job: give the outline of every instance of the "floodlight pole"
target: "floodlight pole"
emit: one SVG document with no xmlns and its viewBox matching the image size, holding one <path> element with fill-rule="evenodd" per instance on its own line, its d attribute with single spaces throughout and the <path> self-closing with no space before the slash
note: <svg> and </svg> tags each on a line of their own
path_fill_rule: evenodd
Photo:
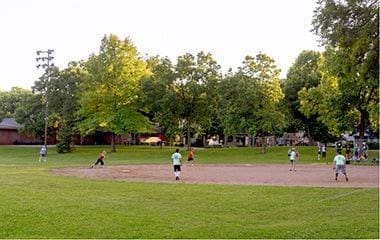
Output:
<svg viewBox="0 0 380 240">
<path fill-rule="evenodd" d="M 48 120 L 48 89 L 49 91 L 48 85 L 50 81 L 51 73 L 51 69 L 54 65 L 51 61 L 55 58 L 51 55 L 55 52 L 53 51 L 55 50 L 49 49 L 45 51 L 41 50 L 37 51 L 37 56 L 42 55 L 44 56 L 40 57 L 37 57 L 36 60 L 37 62 L 41 61 L 42 63 L 41 64 L 37 64 L 37 68 L 41 67 L 46 70 L 47 76 L 47 80 L 45 83 L 45 117 L 44 138 L 44 145 L 47 150 L 47 140 Z"/>
</svg>

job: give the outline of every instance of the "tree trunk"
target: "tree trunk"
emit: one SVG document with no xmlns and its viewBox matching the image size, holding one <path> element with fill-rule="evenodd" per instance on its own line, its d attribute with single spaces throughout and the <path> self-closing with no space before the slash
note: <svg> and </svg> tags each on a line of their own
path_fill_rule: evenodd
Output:
<svg viewBox="0 0 380 240">
<path fill-rule="evenodd" d="M 111 152 L 116 152 L 115 139 L 115 134 L 113 133 L 111 133 Z"/>
<path fill-rule="evenodd" d="M 314 139 L 312 139 L 310 132 L 310 130 L 308 126 L 307 129 L 307 134 L 309 141 L 309 145 L 313 146 L 314 144 Z"/>
<path fill-rule="evenodd" d="M 265 130 L 261 129 L 261 151 L 262 153 L 266 153 L 267 152 L 267 148 L 266 147 L 267 143 L 265 138 L 264 131 Z"/>
<path fill-rule="evenodd" d="M 252 145 L 253 135 L 251 134 L 249 134 L 248 139 L 248 147 L 252 147 Z"/>
<path fill-rule="evenodd" d="M 190 121 L 188 121 L 187 128 L 187 148 L 189 151 L 191 147 L 191 143 L 190 128 Z"/>
<path fill-rule="evenodd" d="M 262 148 L 261 152 L 264 153 L 266 153 L 266 141 L 265 136 L 262 136 L 261 138 Z"/>
<path fill-rule="evenodd" d="M 227 146 L 228 142 L 227 143 L 228 139 L 228 137 L 225 133 L 224 138 L 224 144 L 223 142 L 224 146 Z"/>
<path fill-rule="evenodd" d="M 359 153 L 362 154 L 363 152 L 363 143 L 365 131 L 366 125 L 368 121 L 369 117 L 369 115 L 367 111 L 363 110 L 361 110 L 360 113 L 359 134 Z"/>
</svg>

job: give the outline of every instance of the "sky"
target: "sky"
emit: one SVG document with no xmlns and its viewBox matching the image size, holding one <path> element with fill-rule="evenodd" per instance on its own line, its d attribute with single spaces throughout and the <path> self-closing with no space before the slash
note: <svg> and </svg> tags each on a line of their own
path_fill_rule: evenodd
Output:
<svg viewBox="0 0 380 240">
<path fill-rule="evenodd" d="M 90 54 L 98 53 L 101 39 L 107 34 L 115 34 L 122 39 L 126 37 L 131 39 L 142 56 L 151 55 L 168 56 L 174 63 L 178 56 L 188 53 L 196 54 L 201 51 L 211 52 L 225 73 L 229 67 L 234 70 L 241 65 L 245 55 L 254 56 L 259 53 L 265 53 L 275 60 L 275 64 L 281 69 L 281 77 L 284 78 L 289 68 L 303 50 L 322 50 L 318 43 L 318 37 L 311 32 L 313 11 L 316 7 L 316 0 L 0 0 L 0 90 L 7 91 L 15 86 L 30 89 L 42 74 L 42 70 L 36 68 L 36 50 L 55 49 L 53 63 L 61 69 L 66 68 L 69 62 L 87 59 Z"/>
</svg>

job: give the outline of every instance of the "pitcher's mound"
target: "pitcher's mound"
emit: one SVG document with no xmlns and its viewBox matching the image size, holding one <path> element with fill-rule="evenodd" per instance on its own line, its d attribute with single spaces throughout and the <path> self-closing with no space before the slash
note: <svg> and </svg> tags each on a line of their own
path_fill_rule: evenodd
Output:
<svg viewBox="0 0 380 240">
<path fill-rule="evenodd" d="M 156 182 L 174 182 L 197 183 L 226 184 L 256 185 L 292 186 L 325 187 L 360 187 L 379 188 L 379 166 L 357 166 L 347 165 L 349 182 L 346 182 L 343 175 L 339 174 L 338 182 L 334 180 L 334 173 L 331 165 L 314 165 L 310 164 L 304 165 L 297 165 L 297 172 L 289 171 L 288 165 L 283 164 L 197 164 L 193 166 L 189 165 L 182 166 L 181 170 L 181 180 L 176 182 L 173 172 L 173 166 L 169 165 L 150 165 L 134 165 L 106 166 L 102 168 L 67 168 L 53 169 L 52 171 L 57 174 L 67 176 L 73 176 L 96 179 L 111 179 L 141 181 Z"/>
</svg>

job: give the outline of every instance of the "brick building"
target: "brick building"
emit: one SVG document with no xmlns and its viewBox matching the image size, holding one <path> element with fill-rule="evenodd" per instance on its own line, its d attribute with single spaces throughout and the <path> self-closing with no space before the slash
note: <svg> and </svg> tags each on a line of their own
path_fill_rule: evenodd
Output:
<svg viewBox="0 0 380 240">
<path fill-rule="evenodd" d="M 20 126 L 13 118 L 4 118 L 0 123 L 0 145 L 4 145 L 23 144 L 39 144 L 43 142 L 43 141 L 32 136 L 28 136 L 20 133 L 19 129 L 21 128 L 21 124 Z"/>
</svg>

